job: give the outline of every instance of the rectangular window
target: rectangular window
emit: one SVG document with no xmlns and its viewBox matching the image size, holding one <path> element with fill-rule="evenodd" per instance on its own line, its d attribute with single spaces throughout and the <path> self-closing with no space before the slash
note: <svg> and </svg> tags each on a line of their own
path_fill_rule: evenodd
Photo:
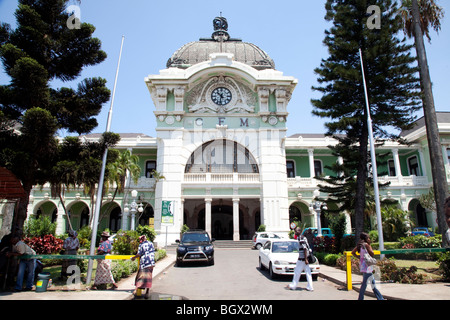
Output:
<svg viewBox="0 0 450 320">
<path fill-rule="evenodd" d="M 395 165 L 393 160 L 388 160 L 388 171 L 389 171 L 388 175 L 391 176 L 396 176 Z"/>
<path fill-rule="evenodd" d="M 315 177 L 321 176 L 323 172 L 322 166 L 322 162 L 319 160 L 314 160 L 314 167 Z"/>
<path fill-rule="evenodd" d="M 156 170 L 156 161 L 147 161 L 146 164 L 145 172 L 145 176 L 148 178 L 153 178 L 152 171 L 155 170 Z"/>
<path fill-rule="evenodd" d="M 289 178 L 294 178 L 295 176 L 295 172 L 294 161 L 290 160 L 288 160 L 287 162 L 286 160 L 287 176 Z"/>
<path fill-rule="evenodd" d="M 409 172 L 411 176 L 412 175 L 420 176 L 420 173 L 418 164 L 418 160 L 416 156 L 414 156 L 408 159 Z"/>
</svg>

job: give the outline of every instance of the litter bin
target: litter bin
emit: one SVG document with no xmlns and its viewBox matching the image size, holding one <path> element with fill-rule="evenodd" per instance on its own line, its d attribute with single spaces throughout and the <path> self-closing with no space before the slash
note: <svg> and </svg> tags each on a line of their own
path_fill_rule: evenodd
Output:
<svg viewBox="0 0 450 320">
<path fill-rule="evenodd" d="M 36 288 L 35 292 L 46 292 L 50 278 L 50 273 L 46 272 L 42 273 L 39 273 L 38 276 L 38 280 L 36 284 Z"/>
</svg>

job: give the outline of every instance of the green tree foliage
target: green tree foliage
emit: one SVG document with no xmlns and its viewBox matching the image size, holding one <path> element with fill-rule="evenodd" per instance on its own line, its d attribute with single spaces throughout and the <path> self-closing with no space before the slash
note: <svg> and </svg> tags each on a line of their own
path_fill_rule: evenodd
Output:
<svg viewBox="0 0 450 320">
<path fill-rule="evenodd" d="M 56 162 L 61 161 L 55 136 L 58 130 L 63 129 L 71 133 L 83 134 L 88 133 L 97 126 L 96 116 L 100 113 L 103 104 L 109 100 L 110 92 L 106 85 L 106 80 L 99 78 L 84 79 L 79 84 L 76 90 L 71 88 L 52 88 L 52 81 L 57 80 L 64 82 L 72 81 L 79 77 L 85 67 L 98 64 L 105 60 L 106 54 L 101 48 L 101 43 L 99 39 L 92 37 L 96 27 L 87 23 L 82 23 L 79 29 L 69 29 L 66 23 L 70 15 L 66 10 L 69 0 L 20 0 L 15 15 L 18 26 L 14 30 L 8 24 L 0 23 L 0 59 L 3 65 L 3 70 L 10 78 L 10 83 L 0 85 L 0 165 L 12 171 L 22 182 L 25 192 L 29 195 L 34 184 L 46 182 L 53 178 L 48 176 Z M 20 201 L 14 223 L 16 232 L 20 234 L 26 217 L 28 197 Z M 85 172 L 90 176 L 99 163 L 91 158 L 86 165 Z"/>
<path fill-rule="evenodd" d="M 437 33 L 441 27 L 440 21 L 444 15 L 443 8 L 437 5 L 435 0 L 402 0 L 402 7 L 400 11 L 400 15 L 403 21 L 405 33 L 410 37 L 414 36 L 414 41 L 416 50 L 422 89 L 422 93 L 424 117 L 426 127 L 429 152 L 430 156 L 431 168 L 436 206 L 437 220 L 440 234 L 444 234 L 448 227 L 446 222 L 445 211 L 445 200 L 448 196 L 448 187 L 440 139 L 432 89 L 432 84 L 427 60 L 427 56 L 423 38 L 425 34 L 430 42 L 429 28 L 433 28 Z M 449 247 L 450 243 L 446 239 L 446 237 L 442 237 L 444 246 Z"/>
<path fill-rule="evenodd" d="M 411 46 L 406 44 L 405 39 L 399 39 L 398 35 L 402 28 L 401 20 L 397 14 L 398 9 L 395 1 L 335 0 L 327 0 L 326 5 L 326 19 L 334 24 L 325 34 L 324 44 L 328 47 L 329 57 L 322 60 L 320 67 L 315 69 L 320 85 L 312 88 L 322 94 L 321 98 L 312 100 L 314 115 L 329 119 L 326 125 L 327 135 L 337 139 L 338 144 L 331 147 L 333 154 L 343 160 L 330 167 L 336 172 L 336 176 L 325 180 L 329 187 L 321 186 L 321 191 L 329 193 L 329 200 L 334 201 L 339 210 L 348 210 L 355 214 L 356 239 L 363 230 L 366 195 L 366 184 L 370 179 L 370 156 L 368 151 L 369 139 L 367 121 L 366 105 L 359 53 L 360 48 L 363 54 L 366 82 L 368 87 L 373 131 L 378 143 L 382 143 L 382 139 L 395 139 L 400 141 L 399 135 L 391 129 L 402 130 L 410 128 L 415 118 L 412 113 L 419 108 L 419 93 L 420 83 L 416 76 L 417 69 L 411 65 L 416 59 L 410 55 Z M 372 4 L 379 5 L 381 13 L 381 28 L 373 31 L 367 27 L 367 8 Z"/>
<path fill-rule="evenodd" d="M 39 237 L 43 237 L 46 235 L 55 235 L 56 227 L 56 223 L 52 223 L 49 217 L 41 217 L 38 219 L 34 218 L 30 218 L 25 224 L 24 229 L 24 236 L 30 238 Z"/>
</svg>

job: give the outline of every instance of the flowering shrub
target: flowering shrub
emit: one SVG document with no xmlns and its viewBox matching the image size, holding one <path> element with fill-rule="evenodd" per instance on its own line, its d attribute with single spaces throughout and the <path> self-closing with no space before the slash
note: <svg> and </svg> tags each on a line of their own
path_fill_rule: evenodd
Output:
<svg viewBox="0 0 450 320">
<path fill-rule="evenodd" d="M 402 267 L 400 268 L 396 266 L 394 260 L 390 259 L 383 259 L 376 264 L 379 266 L 381 271 L 381 281 L 391 281 L 400 283 L 411 284 L 420 284 L 424 283 L 424 275 L 417 272 L 417 266 L 412 266 L 408 268 Z"/>
<path fill-rule="evenodd" d="M 443 280 L 449 282 L 450 280 L 450 252 L 446 252 L 444 253 L 440 253 L 439 256 L 437 263 L 439 265 L 439 269 L 443 277 Z"/>
<path fill-rule="evenodd" d="M 314 250 L 315 252 L 319 252 L 336 253 L 337 251 L 335 244 L 335 237 L 315 237 L 314 240 Z"/>
<path fill-rule="evenodd" d="M 62 250 L 63 246 L 63 240 L 60 239 L 50 234 L 41 237 L 25 238 L 24 242 L 28 245 L 38 254 L 53 254 L 58 253 Z"/>
</svg>

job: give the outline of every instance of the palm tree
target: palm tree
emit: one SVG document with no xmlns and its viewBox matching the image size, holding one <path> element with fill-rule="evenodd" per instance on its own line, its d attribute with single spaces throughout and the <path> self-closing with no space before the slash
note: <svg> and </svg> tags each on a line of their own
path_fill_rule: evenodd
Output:
<svg viewBox="0 0 450 320">
<path fill-rule="evenodd" d="M 116 188 L 114 196 L 118 193 L 116 192 L 123 193 L 124 191 L 127 177 L 129 173 L 134 182 L 137 183 L 140 175 L 141 169 L 138 163 L 140 158 L 136 155 L 132 155 L 131 151 L 127 150 L 121 153 L 120 153 L 116 161 L 112 163 L 108 166 L 109 178 L 109 182 L 116 182 Z"/>
<path fill-rule="evenodd" d="M 423 92 L 423 107 L 430 155 L 433 185 L 435 193 L 439 232 L 442 234 L 447 230 L 447 226 L 445 216 L 444 202 L 448 192 L 448 185 L 446 177 L 441 145 L 440 141 L 431 82 L 428 65 L 424 42 L 424 33 L 430 42 L 429 28 L 433 28 L 437 33 L 441 27 L 440 21 L 443 17 L 444 13 L 443 9 L 435 3 L 435 0 L 403 0 L 403 7 L 400 13 L 404 22 L 404 31 L 410 37 L 414 36 L 422 88 Z M 443 236 L 443 246 L 450 246 Z"/>
<path fill-rule="evenodd" d="M 129 149 L 125 151 L 120 153 L 115 161 L 109 164 L 107 168 L 108 176 L 107 182 L 108 186 L 115 183 L 116 187 L 113 195 L 109 202 L 110 206 L 107 211 L 106 209 L 100 217 L 100 222 L 103 217 L 113 206 L 113 202 L 118 192 L 119 193 L 124 193 L 126 187 L 129 183 L 130 179 L 133 179 L 134 183 L 137 183 L 140 175 L 141 170 L 139 164 L 138 165 L 139 159 L 138 155 L 133 155 Z M 126 197 L 125 195 L 124 202 L 126 202 Z M 128 176 L 128 182 L 126 181 Z"/>
</svg>

